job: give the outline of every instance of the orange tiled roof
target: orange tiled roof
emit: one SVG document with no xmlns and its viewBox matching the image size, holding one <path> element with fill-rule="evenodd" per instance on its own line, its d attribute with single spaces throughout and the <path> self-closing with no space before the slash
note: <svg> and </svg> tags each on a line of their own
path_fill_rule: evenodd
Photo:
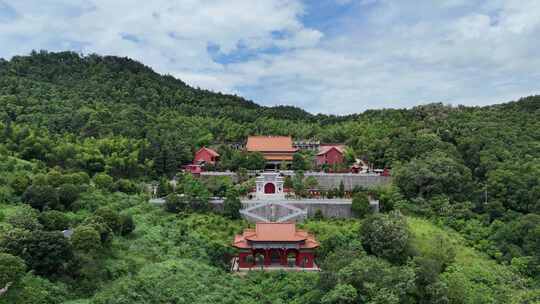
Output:
<svg viewBox="0 0 540 304">
<path fill-rule="evenodd" d="M 251 248 L 247 241 L 262 242 L 304 242 L 301 246 L 301 248 L 317 248 L 319 245 L 315 238 L 306 231 L 297 229 L 294 223 L 267 223 L 261 222 L 256 224 L 256 229 L 245 229 L 241 235 L 236 235 L 233 244 L 236 248 Z"/>
<path fill-rule="evenodd" d="M 291 136 L 249 136 L 247 141 L 246 148 L 248 151 L 255 152 L 295 152 L 298 150 L 293 147 L 293 142 Z"/>
<path fill-rule="evenodd" d="M 339 144 L 335 144 L 337 145 L 320 145 L 319 147 L 319 151 L 317 155 L 321 155 L 325 154 L 330 151 L 330 150 L 335 148 L 336 149 L 341 153 L 343 153 L 345 148 L 345 145 Z"/>
</svg>

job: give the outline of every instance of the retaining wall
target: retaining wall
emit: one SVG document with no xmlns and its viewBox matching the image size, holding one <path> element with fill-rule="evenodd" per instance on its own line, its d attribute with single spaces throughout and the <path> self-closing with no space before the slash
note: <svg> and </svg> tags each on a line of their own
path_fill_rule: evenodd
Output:
<svg viewBox="0 0 540 304">
<path fill-rule="evenodd" d="M 317 180 L 319 189 L 324 190 L 328 190 L 334 188 L 338 188 L 341 182 L 343 182 L 346 191 L 352 191 L 355 187 L 372 188 L 391 183 L 392 179 L 390 176 L 383 176 L 375 174 L 364 174 L 342 173 L 332 173 L 310 172 L 306 172 L 304 177 L 314 176 Z M 202 178 L 206 178 L 210 176 L 229 176 L 235 183 L 237 180 L 237 175 L 233 172 L 202 172 L 200 176 Z M 295 172 L 289 171 L 281 173 L 287 176 L 293 176 Z"/>
<path fill-rule="evenodd" d="M 355 187 L 372 188 L 391 183 L 391 177 L 387 176 L 383 176 L 374 174 L 363 174 L 341 173 L 337 173 L 331 174 L 310 172 L 305 174 L 306 177 L 311 176 L 315 177 L 318 182 L 318 188 L 322 190 L 328 190 L 334 188 L 338 188 L 341 182 L 343 182 L 346 191 L 352 191 Z"/>
<path fill-rule="evenodd" d="M 351 200 L 329 199 L 306 199 L 304 200 L 280 200 L 279 203 L 285 203 L 306 211 L 308 218 L 314 216 L 317 210 L 321 210 L 322 214 L 325 218 L 352 218 L 351 205 Z M 242 203 L 243 210 L 257 204 L 263 203 L 263 201 L 257 200 L 243 200 Z M 267 212 L 264 214 L 258 214 L 267 218 L 271 217 L 271 208 L 262 208 L 257 212 Z M 222 210 L 222 206 L 215 206 L 215 209 Z M 265 203 L 272 203 L 272 201 L 268 201 Z M 282 216 L 285 214 L 278 214 L 278 216 Z M 213 201 L 214 205 L 217 201 Z"/>
</svg>

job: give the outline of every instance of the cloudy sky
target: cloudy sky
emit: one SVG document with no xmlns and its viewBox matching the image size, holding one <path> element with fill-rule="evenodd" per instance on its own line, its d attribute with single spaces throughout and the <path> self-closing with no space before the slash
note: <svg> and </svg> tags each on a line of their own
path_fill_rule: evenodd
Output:
<svg viewBox="0 0 540 304">
<path fill-rule="evenodd" d="M 160 72 L 173 75 L 194 86 L 241 95 L 264 105 L 292 104 L 316 113 L 352 113 L 374 108 L 407 107 L 429 102 L 441 102 L 455 104 L 482 105 L 513 100 L 520 97 L 540 93 L 540 1 L 532 0 L 247 0 L 0 0 L 0 57 L 7 58 L 41 49 L 53 51 L 72 50 L 86 54 L 91 53 L 126 56 L 136 59 Z"/>
</svg>

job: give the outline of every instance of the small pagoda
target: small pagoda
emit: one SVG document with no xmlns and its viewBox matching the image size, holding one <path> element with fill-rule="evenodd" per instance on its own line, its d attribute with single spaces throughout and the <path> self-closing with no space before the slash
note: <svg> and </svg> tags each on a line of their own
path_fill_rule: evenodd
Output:
<svg viewBox="0 0 540 304">
<path fill-rule="evenodd" d="M 233 259 L 233 270 L 236 271 L 261 269 L 262 270 L 282 269 L 301 270 L 320 270 L 315 263 L 315 249 L 319 247 L 319 243 L 315 240 L 314 236 L 303 230 L 297 229 L 295 223 L 257 222 L 255 229 L 245 229 L 241 235 L 236 235 L 233 244 L 234 247 L 238 249 L 238 256 Z"/>
</svg>

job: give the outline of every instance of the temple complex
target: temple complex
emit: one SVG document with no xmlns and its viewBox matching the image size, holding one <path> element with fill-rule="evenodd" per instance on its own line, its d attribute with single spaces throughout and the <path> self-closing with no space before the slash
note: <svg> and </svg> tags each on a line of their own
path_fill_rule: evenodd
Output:
<svg viewBox="0 0 540 304">
<path fill-rule="evenodd" d="M 319 267 L 315 263 L 315 250 L 319 245 L 315 238 L 307 232 L 303 230 L 297 229 L 295 223 L 257 222 L 255 229 L 245 229 L 242 234 L 236 235 L 233 242 L 233 246 L 239 250 L 238 255 L 233 262 L 233 270 L 237 271 L 257 269 L 263 269 L 267 270 L 276 269 L 307 270 L 319 271 Z"/>
</svg>

